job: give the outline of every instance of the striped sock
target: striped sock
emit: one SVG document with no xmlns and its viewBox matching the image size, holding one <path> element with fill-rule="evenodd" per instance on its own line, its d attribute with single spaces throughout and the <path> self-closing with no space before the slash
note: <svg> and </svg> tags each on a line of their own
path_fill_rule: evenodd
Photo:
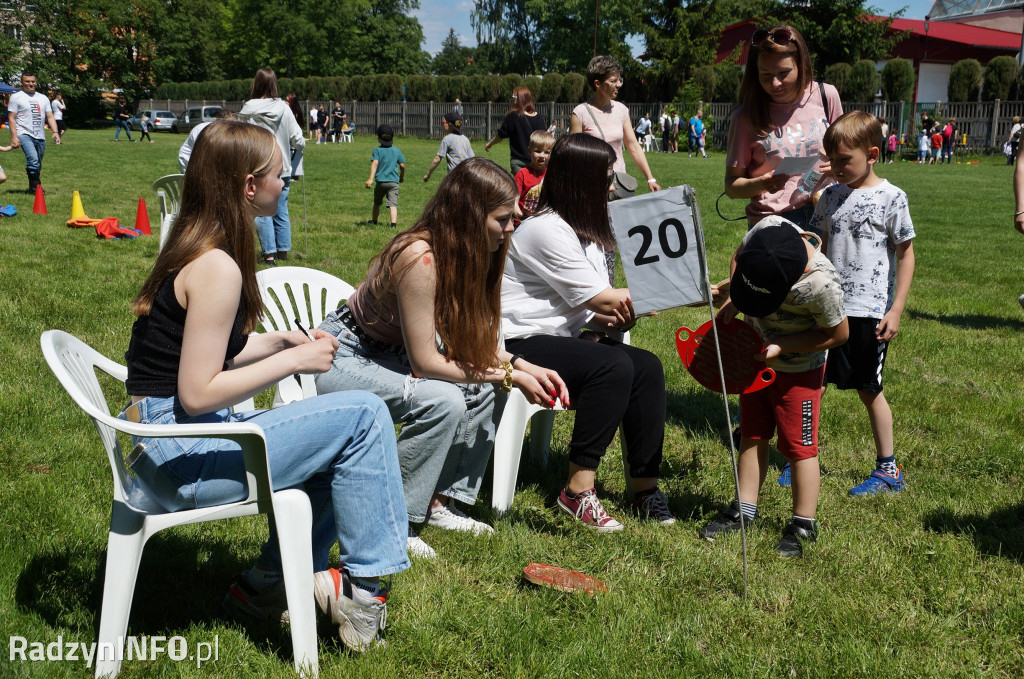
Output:
<svg viewBox="0 0 1024 679">
<path fill-rule="evenodd" d="M 754 519 L 757 511 L 757 503 L 749 503 L 740 501 L 740 510 L 745 519 L 749 521 Z"/>
<path fill-rule="evenodd" d="M 876 460 L 876 468 L 882 470 L 891 476 L 896 477 L 898 474 L 898 469 L 894 455 L 885 458 L 879 457 Z"/>
</svg>

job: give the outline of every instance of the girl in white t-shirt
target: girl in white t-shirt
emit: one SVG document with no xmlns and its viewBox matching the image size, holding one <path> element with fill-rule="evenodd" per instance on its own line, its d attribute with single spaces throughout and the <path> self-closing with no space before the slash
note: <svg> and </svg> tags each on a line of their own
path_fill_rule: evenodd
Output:
<svg viewBox="0 0 1024 679">
<path fill-rule="evenodd" d="M 636 495 L 632 504 L 637 513 L 665 524 L 675 523 L 665 496 L 658 488 L 666 407 L 663 367 L 656 355 L 605 335 L 630 330 L 636 321 L 628 288 L 610 288 L 604 253 L 614 242 L 604 196 L 616 157 L 608 144 L 585 134 L 571 134 L 557 141 L 552 150 L 536 215 L 525 220 L 513 235 L 505 267 L 501 298 L 502 328 L 508 350 L 534 364 L 557 371 L 566 384 L 576 416 L 569 454 L 569 478 L 558 499 L 559 508 L 600 532 L 621 531 L 623 524 L 607 515 L 595 491 L 596 468 L 618 429 L 622 427 L 623 452 Z"/>
</svg>

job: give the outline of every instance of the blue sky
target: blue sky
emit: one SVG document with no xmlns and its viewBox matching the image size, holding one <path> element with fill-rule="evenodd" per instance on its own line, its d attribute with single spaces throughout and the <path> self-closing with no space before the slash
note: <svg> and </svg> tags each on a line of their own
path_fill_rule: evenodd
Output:
<svg viewBox="0 0 1024 679">
<path fill-rule="evenodd" d="M 414 13 L 423 27 L 425 38 L 424 49 L 434 55 L 441 49 L 441 43 L 448 34 L 450 28 L 454 28 L 464 46 L 476 46 L 475 34 L 470 21 L 470 14 L 474 5 L 472 0 L 420 0 L 420 9 Z M 879 10 L 881 14 L 887 15 L 903 7 L 907 8 L 903 18 L 922 19 L 930 12 L 934 0 L 867 0 L 866 4 Z"/>
</svg>

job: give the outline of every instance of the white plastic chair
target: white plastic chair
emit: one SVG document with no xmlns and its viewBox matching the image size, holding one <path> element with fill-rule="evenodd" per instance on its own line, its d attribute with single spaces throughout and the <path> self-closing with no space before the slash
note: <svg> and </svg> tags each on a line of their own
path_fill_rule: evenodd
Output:
<svg viewBox="0 0 1024 679">
<path fill-rule="evenodd" d="M 556 413 L 564 411 L 560 401 L 556 401 L 555 407 L 550 409 L 530 403 L 519 389 L 512 389 L 508 396 L 495 437 L 493 462 L 492 507 L 497 512 L 503 513 L 512 506 L 527 423 L 531 421 L 530 450 L 531 458 L 544 470 L 547 466 L 551 436 Z M 623 465 L 628 493 L 632 488 L 632 480 L 629 475 L 628 462 L 624 453 Z M 630 336 L 627 331 L 623 336 L 622 342 L 629 344 Z"/>
<path fill-rule="evenodd" d="M 257 281 L 264 306 L 264 328 L 268 330 L 295 330 L 294 319 L 298 318 L 308 330 L 317 327 L 329 313 L 337 309 L 354 291 L 353 287 L 339 278 L 319 270 L 302 267 L 287 266 L 263 269 L 257 273 Z M 286 378 L 279 383 L 274 395 L 273 408 L 317 394 L 313 375 L 295 375 Z"/>
<path fill-rule="evenodd" d="M 262 428 L 250 423 L 159 425 L 132 423 L 111 415 L 96 373 L 97 368 L 123 383 L 127 378 L 127 368 L 103 356 L 82 341 L 57 329 L 42 333 L 41 344 L 45 360 L 70 397 L 93 420 L 107 454 L 113 477 L 113 499 L 101 610 L 95 677 L 118 675 L 121 663 L 114 653 L 103 653 L 103 648 L 117 648 L 118 639 L 125 637 L 141 556 L 147 540 L 157 532 L 169 527 L 263 513 L 272 515 L 279 536 L 296 671 L 307 677 L 317 677 L 318 666 L 311 538 L 312 516 L 308 495 L 294 488 L 273 492 Z M 187 438 L 219 438 L 233 440 L 242 447 L 248 481 L 248 497 L 241 501 L 199 509 L 168 512 L 151 499 L 135 477 L 127 471 L 116 432 L 137 436 Z"/>
<path fill-rule="evenodd" d="M 162 250 L 170 231 L 171 227 L 180 207 L 181 189 L 183 174 L 172 174 L 157 179 L 152 186 L 152 191 L 157 194 L 160 204 L 160 222 L 159 249 Z"/>
<path fill-rule="evenodd" d="M 342 129 L 340 141 L 347 143 L 352 143 L 353 139 L 354 130 L 354 126 L 350 126 L 350 127 L 346 129 Z"/>
</svg>

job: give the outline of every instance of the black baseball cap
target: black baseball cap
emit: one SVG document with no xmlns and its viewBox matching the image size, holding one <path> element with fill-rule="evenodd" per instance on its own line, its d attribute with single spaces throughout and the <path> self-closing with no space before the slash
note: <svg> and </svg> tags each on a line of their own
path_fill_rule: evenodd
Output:
<svg viewBox="0 0 1024 679">
<path fill-rule="evenodd" d="M 392 146 L 393 142 L 393 134 L 394 136 L 393 128 L 387 124 L 382 124 L 377 127 L 376 133 L 381 146 L 386 147 Z"/>
<path fill-rule="evenodd" d="M 739 311 L 753 317 L 763 317 L 772 314 L 781 306 L 794 284 L 801 278 L 808 262 L 807 249 L 800 230 L 792 222 L 778 217 L 770 217 L 758 223 L 736 259 L 736 268 L 731 278 L 730 295 L 733 303 Z"/>
<path fill-rule="evenodd" d="M 454 133 L 458 134 L 462 134 L 461 127 L 463 122 L 459 113 L 455 111 L 450 111 L 444 115 L 444 120 L 449 123 Z"/>
</svg>

